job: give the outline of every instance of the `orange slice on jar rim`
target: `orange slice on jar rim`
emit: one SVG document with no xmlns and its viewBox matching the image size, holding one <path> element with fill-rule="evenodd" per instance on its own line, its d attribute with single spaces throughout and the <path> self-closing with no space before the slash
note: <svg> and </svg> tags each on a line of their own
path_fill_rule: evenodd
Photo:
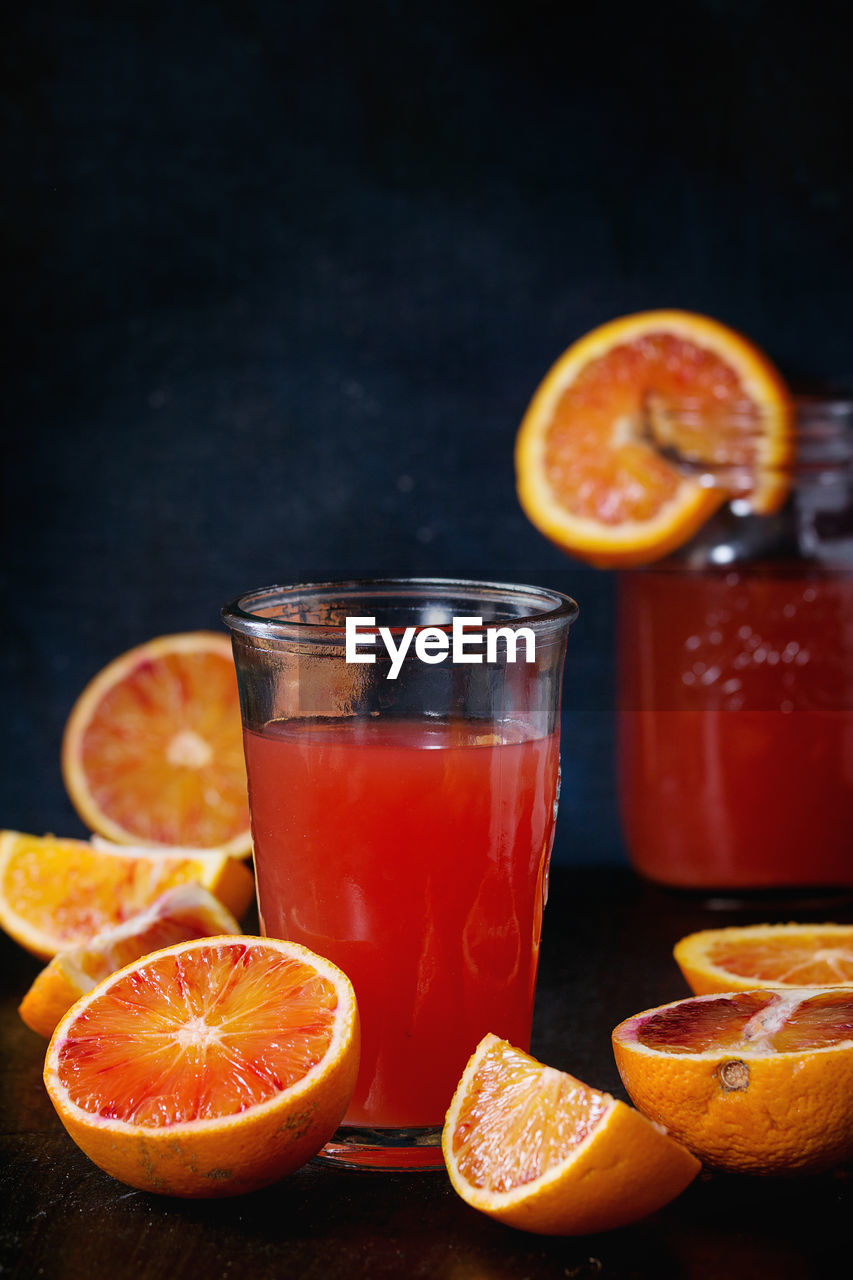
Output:
<svg viewBox="0 0 853 1280">
<path fill-rule="evenodd" d="M 687 542 L 723 503 L 738 496 L 756 513 L 769 514 L 784 503 L 792 448 L 790 396 L 783 379 L 765 354 L 750 340 L 714 319 L 682 310 L 654 310 L 623 317 L 598 327 L 570 346 L 550 369 L 533 396 L 518 433 L 515 457 L 518 496 L 526 515 L 541 532 L 574 557 L 601 567 L 627 567 L 655 561 Z"/>
</svg>

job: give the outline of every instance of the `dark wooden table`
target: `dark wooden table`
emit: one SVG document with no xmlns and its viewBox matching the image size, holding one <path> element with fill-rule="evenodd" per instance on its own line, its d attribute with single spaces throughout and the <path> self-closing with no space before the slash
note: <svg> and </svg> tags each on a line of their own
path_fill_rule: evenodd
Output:
<svg viewBox="0 0 853 1280">
<path fill-rule="evenodd" d="M 675 1203 L 636 1226 L 593 1237 L 551 1240 L 515 1232 L 478 1215 L 457 1198 L 443 1172 L 409 1175 L 358 1173 L 310 1165 L 270 1189 L 230 1201 L 188 1202 L 150 1196 L 118 1184 L 87 1161 L 62 1130 L 40 1082 L 44 1043 L 20 1022 L 15 1007 L 39 966 L 4 936 L 0 939 L 3 997 L 0 1012 L 0 1130 L 2 1134 L 0 1274 L 25 1280 L 116 1280 L 230 1280 L 296 1277 L 318 1280 L 397 1277 L 445 1280 L 524 1280 L 606 1277 L 791 1280 L 835 1274 L 837 1257 L 849 1257 L 850 1175 L 846 1171 L 803 1180 L 760 1179 L 703 1173 Z M 612 1025 L 635 1011 L 687 994 L 670 954 L 674 940 L 694 928 L 767 919 L 853 919 L 852 899 L 754 900 L 746 906 L 708 902 L 642 885 L 625 870 L 575 870 L 560 865 L 554 869 L 545 927 L 533 1050 L 542 1059 L 624 1097 L 608 1041 Z"/>
</svg>

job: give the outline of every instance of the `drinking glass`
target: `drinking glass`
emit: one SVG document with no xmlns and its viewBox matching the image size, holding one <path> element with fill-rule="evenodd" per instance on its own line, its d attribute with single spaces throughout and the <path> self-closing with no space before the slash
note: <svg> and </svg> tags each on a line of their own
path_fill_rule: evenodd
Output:
<svg viewBox="0 0 853 1280">
<path fill-rule="evenodd" d="M 271 587 L 244 594 L 222 611 L 232 638 L 241 702 L 261 927 L 266 934 L 298 941 L 338 964 L 354 982 L 362 1021 L 362 1060 L 356 1090 L 341 1129 L 321 1158 L 359 1167 L 414 1169 L 440 1166 L 440 1129 L 456 1084 L 479 1039 L 491 1031 L 525 1049 L 529 1044 L 542 919 L 559 788 L 560 691 L 568 628 L 578 612 L 574 601 L 558 593 L 527 586 L 431 579 L 388 579 Z M 375 661 L 347 660 L 346 619 L 362 619 L 360 654 Z M 415 636 L 402 660 L 393 660 L 377 629 L 385 627 L 395 649 L 410 626 Z M 465 653 L 452 653 L 453 620 L 466 627 Z M 492 652 L 485 648 L 487 632 L 497 628 Z"/>
</svg>

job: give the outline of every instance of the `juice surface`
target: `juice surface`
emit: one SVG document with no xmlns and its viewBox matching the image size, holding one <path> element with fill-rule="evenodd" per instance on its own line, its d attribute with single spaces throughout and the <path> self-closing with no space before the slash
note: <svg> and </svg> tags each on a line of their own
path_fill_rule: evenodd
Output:
<svg viewBox="0 0 853 1280">
<path fill-rule="evenodd" d="M 636 868 L 654 880 L 683 887 L 714 888 L 853 884 L 853 574 L 766 566 L 740 571 L 654 571 L 621 574 L 619 586 L 619 686 L 620 794 L 626 838 Z"/>
<path fill-rule="evenodd" d="M 262 733 L 246 732 L 245 741 L 262 928 L 269 935 L 297 940 L 339 964 L 354 983 L 362 1019 L 362 1066 L 347 1123 L 382 1127 L 440 1125 L 469 1055 L 488 1030 L 524 1048 L 529 1044 L 543 904 L 553 832 L 559 763 L 558 735 L 533 739 L 484 722 L 417 722 L 363 719 L 322 724 L 307 721 L 269 724 Z"/>
</svg>

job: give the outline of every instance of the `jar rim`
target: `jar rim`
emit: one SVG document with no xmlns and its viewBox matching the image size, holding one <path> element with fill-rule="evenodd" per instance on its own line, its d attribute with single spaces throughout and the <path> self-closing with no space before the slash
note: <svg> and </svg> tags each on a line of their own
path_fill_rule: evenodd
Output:
<svg viewBox="0 0 853 1280">
<path fill-rule="evenodd" d="M 650 396 L 646 406 L 646 428 L 649 441 L 672 464 L 707 487 L 750 490 L 756 473 L 791 478 L 847 475 L 853 467 L 853 397 L 812 395 L 796 395 L 788 404 L 758 406 L 751 401 L 710 404 L 697 398 L 659 400 Z"/>
<path fill-rule="evenodd" d="M 651 418 L 658 414 L 668 417 L 688 415 L 707 421 L 728 421 L 753 426 L 757 423 L 788 420 L 797 428 L 814 417 L 834 420 L 847 419 L 853 426 L 853 392 L 828 395 L 817 393 L 797 393 L 781 404 L 761 404 L 749 399 L 712 401 L 698 396 L 666 397 L 648 396 L 646 408 Z"/>
</svg>

